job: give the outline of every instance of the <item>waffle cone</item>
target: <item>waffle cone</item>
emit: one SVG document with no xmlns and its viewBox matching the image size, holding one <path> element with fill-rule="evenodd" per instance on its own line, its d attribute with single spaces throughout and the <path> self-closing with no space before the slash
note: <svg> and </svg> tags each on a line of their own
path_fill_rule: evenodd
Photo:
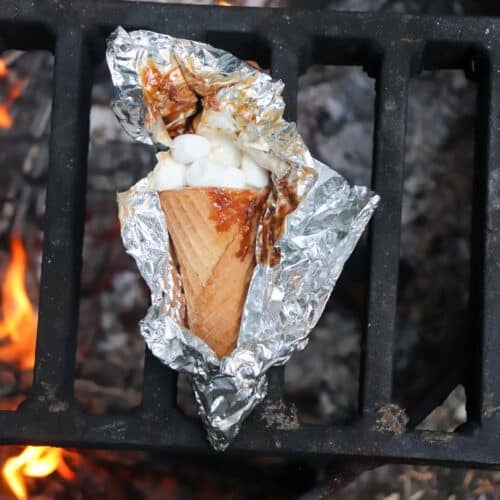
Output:
<svg viewBox="0 0 500 500">
<path fill-rule="evenodd" d="M 267 192 L 224 188 L 186 188 L 159 192 L 159 197 L 181 273 L 187 309 L 187 325 L 192 332 L 205 341 L 220 358 L 230 353 L 234 348 L 238 338 L 241 316 L 249 284 L 255 264 L 255 240 L 257 227 Z"/>
</svg>

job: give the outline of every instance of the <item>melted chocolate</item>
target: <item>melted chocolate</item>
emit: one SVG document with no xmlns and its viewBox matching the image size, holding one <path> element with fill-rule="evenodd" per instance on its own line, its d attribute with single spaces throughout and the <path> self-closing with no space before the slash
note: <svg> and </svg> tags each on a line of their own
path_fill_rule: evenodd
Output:
<svg viewBox="0 0 500 500">
<path fill-rule="evenodd" d="M 188 119 L 198 111 L 198 98 L 185 81 L 179 68 L 174 68 L 166 72 L 162 72 L 150 59 L 140 72 L 140 79 L 143 90 L 143 94 L 148 111 L 148 119 L 154 122 L 157 117 L 161 118 L 171 137 L 184 133 L 188 126 Z"/>
<path fill-rule="evenodd" d="M 209 218 L 215 222 L 217 232 L 223 232 L 228 231 L 234 224 L 238 224 L 240 240 L 240 246 L 236 255 L 240 260 L 244 260 L 253 242 L 256 223 L 256 215 L 260 213 L 265 199 L 265 193 L 260 193 L 247 189 L 235 189 L 207 188 L 211 200 L 211 204 Z"/>
<path fill-rule="evenodd" d="M 281 257 L 279 248 L 274 245 L 281 237 L 285 230 L 285 218 L 293 211 L 294 211 L 302 200 L 297 193 L 297 178 L 293 181 L 290 180 L 289 176 L 285 176 L 280 179 L 275 180 L 275 185 L 272 193 L 269 198 L 264 216 L 262 222 L 262 246 L 260 254 L 257 256 L 257 260 L 272 267 L 279 263 Z M 306 175 L 312 178 L 316 177 L 315 171 L 307 167 L 302 167 Z"/>
</svg>

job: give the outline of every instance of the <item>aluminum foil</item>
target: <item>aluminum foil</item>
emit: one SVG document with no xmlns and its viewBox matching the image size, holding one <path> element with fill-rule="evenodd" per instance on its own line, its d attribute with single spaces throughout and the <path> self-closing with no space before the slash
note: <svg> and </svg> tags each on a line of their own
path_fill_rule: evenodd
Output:
<svg viewBox="0 0 500 500">
<path fill-rule="evenodd" d="M 235 119 L 239 145 L 272 172 L 273 187 L 261 225 L 272 219 L 279 205 L 290 201 L 289 192 L 301 203 L 285 217 L 282 231 L 276 241 L 266 242 L 259 231 L 257 251 L 270 243 L 280 259 L 274 264 L 263 258 L 255 267 L 244 307 L 237 346 L 231 354 L 220 360 L 204 342 L 179 324 L 183 303 L 182 282 L 171 255 L 168 230 L 157 193 L 152 189 L 148 178 L 142 179 L 127 191 L 118 195 L 119 213 L 124 245 L 128 253 L 133 256 L 151 291 L 152 304 L 140 325 L 140 330 L 153 354 L 170 367 L 191 376 L 200 415 L 206 427 L 209 441 L 216 450 L 224 450 L 239 431 L 243 421 L 266 395 L 267 387 L 266 371 L 272 366 L 284 364 L 296 350 L 301 350 L 307 345 L 309 333 L 319 319 L 345 262 L 352 252 L 376 207 L 380 198 L 365 187 L 351 186 L 335 171 L 312 158 L 293 124 L 285 122 L 282 117 L 284 105 L 281 95 L 283 85 L 224 51 L 197 42 L 182 40 L 146 31 L 126 32 L 120 27 L 108 39 L 108 62 L 117 93 L 114 109 L 121 123 L 131 136 L 145 143 L 167 146 L 174 130 L 181 130 L 192 116 L 187 98 L 173 115 L 174 129 L 147 106 L 139 73 L 150 59 L 165 70 L 180 69 L 185 82 L 203 98 L 203 106 L 229 111 Z"/>
</svg>

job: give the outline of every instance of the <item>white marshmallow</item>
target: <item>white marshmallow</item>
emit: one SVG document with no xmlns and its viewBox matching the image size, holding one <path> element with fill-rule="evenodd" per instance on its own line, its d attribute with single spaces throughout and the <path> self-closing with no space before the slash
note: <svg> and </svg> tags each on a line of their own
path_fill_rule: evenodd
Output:
<svg viewBox="0 0 500 500">
<path fill-rule="evenodd" d="M 187 168 L 186 179 L 187 185 L 193 187 L 210 187 L 233 188 L 239 188 L 241 189 L 245 187 L 245 176 L 241 170 L 233 167 L 225 167 L 208 158 L 201 158 Z"/>
<path fill-rule="evenodd" d="M 192 163 L 191 165 L 187 167 L 186 174 L 186 185 L 193 187 L 199 187 L 203 185 L 203 181 L 207 165 L 206 164 L 206 159 L 202 158 Z"/>
<path fill-rule="evenodd" d="M 196 134 L 183 134 L 174 138 L 172 146 L 172 155 L 174 160 L 184 164 L 189 164 L 209 154 L 211 147 L 210 142 L 203 136 Z"/>
<path fill-rule="evenodd" d="M 174 139 L 171 152 L 162 152 L 157 155 L 158 162 L 151 176 L 151 181 L 157 191 L 180 188 L 184 186 L 197 187 L 216 187 L 242 189 L 246 187 L 261 189 L 269 183 L 269 172 L 261 167 L 248 155 L 242 153 L 227 134 L 216 133 L 215 135 L 210 135 L 208 139 L 198 134 L 183 134 Z"/>
<path fill-rule="evenodd" d="M 201 158 L 193 163 L 192 165 L 187 168 L 186 181 L 187 185 L 193 187 L 206 187 L 210 186 L 217 187 L 221 187 L 225 174 L 225 168 L 208 158 Z"/>
<path fill-rule="evenodd" d="M 171 189 L 175 189 L 183 187 L 185 184 L 185 180 L 186 168 L 183 164 L 179 163 L 172 159 L 168 153 L 160 153 L 157 155 L 158 161 L 153 173 L 153 179 L 155 190 L 160 191 Z"/>
<path fill-rule="evenodd" d="M 240 167 L 241 161 L 241 153 L 237 146 L 228 137 L 220 134 L 209 137 L 211 147 L 210 158 L 220 165 L 227 167 L 232 167 L 236 168 Z"/>
<path fill-rule="evenodd" d="M 245 177 L 244 173 L 240 169 L 232 167 L 225 167 L 222 176 L 219 180 L 218 186 L 228 188 L 237 188 L 241 189 L 245 187 Z"/>
<path fill-rule="evenodd" d="M 242 171 L 244 174 L 246 184 L 251 187 L 255 188 L 260 189 L 268 185 L 269 181 L 269 172 L 261 167 L 249 156 L 244 154 L 242 158 Z"/>
</svg>

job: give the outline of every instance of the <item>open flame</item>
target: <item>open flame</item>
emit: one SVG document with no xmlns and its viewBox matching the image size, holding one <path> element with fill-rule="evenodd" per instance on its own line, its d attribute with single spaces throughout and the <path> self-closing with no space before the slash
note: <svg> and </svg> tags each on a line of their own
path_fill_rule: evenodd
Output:
<svg viewBox="0 0 500 500">
<path fill-rule="evenodd" d="M 0 319 L 0 360 L 16 364 L 19 369 L 32 369 L 34 365 L 37 321 L 37 316 L 27 294 L 25 286 L 25 279 L 27 264 L 26 252 L 20 236 L 16 235 L 12 237 L 10 244 L 11 258 L 1 287 L 0 308 L 2 315 Z M 19 455 L 10 457 L 5 462 L 2 469 L 3 478 L 18 500 L 28 499 L 28 492 L 24 477 L 45 477 L 57 471 L 63 478 L 70 480 L 74 478 L 74 473 L 64 461 L 64 455 L 77 455 L 59 448 L 45 446 L 27 446 Z"/>
<path fill-rule="evenodd" d="M 26 273 L 27 261 L 26 253 L 20 236 L 16 235 L 12 237 L 10 245 L 11 253 L 11 260 L 6 272 L 1 289 L 1 295 L 0 308 L 2 315 L 0 322 L 0 359 L 17 364 L 20 369 L 32 369 L 34 364 L 35 343 L 36 339 L 37 318 L 32 305 L 27 294 L 24 282 Z"/>
<path fill-rule="evenodd" d="M 21 93 L 25 83 L 24 79 L 14 76 L 12 82 L 7 82 L 6 84 L 8 89 L 6 97 L 4 101 L 0 103 L 0 128 L 6 129 L 11 128 L 13 124 L 13 120 L 10 114 L 10 109 Z M 10 75 L 5 60 L 0 58 L 0 79 L 5 79 Z"/>
<path fill-rule="evenodd" d="M 18 500 L 24 500 L 28 498 L 28 493 L 25 481 L 25 477 L 31 477 L 36 478 L 45 477 L 57 471 L 62 477 L 68 480 L 74 479 L 75 475 L 65 462 L 63 456 L 64 450 L 60 448 L 56 448 L 47 446 L 28 446 L 18 455 L 7 459 L 2 470 L 2 474 L 6 482 Z"/>
<path fill-rule="evenodd" d="M 5 77 L 8 73 L 6 61 L 0 58 L 0 77 Z"/>
</svg>

